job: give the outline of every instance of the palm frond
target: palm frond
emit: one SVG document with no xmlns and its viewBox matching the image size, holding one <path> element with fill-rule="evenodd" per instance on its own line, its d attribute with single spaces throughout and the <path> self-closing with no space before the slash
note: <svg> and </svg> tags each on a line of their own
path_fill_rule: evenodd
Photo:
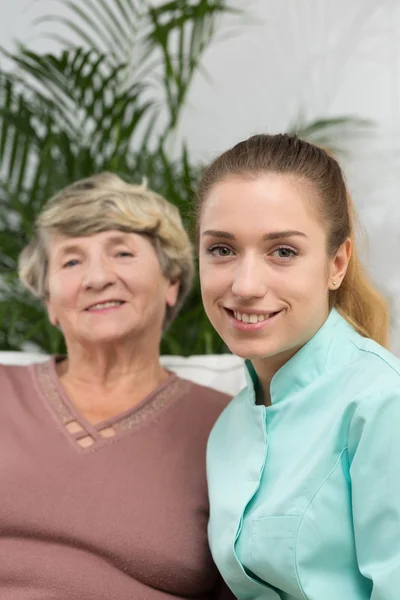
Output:
<svg viewBox="0 0 400 600">
<path fill-rule="evenodd" d="M 50 14 L 36 20 L 36 25 L 47 25 L 55 23 L 62 26 L 68 34 L 72 34 L 80 43 L 99 54 L 103 54 L 116 66 L 124 65 L 124 75 L 127 82 L 138 81 L 152 83 L 161 80 L 161 90 L 164 95 L 165 107 L 169 121 L 164 130 L 164 138 L 176 127 L 193 77 L 198 68 L 203 55 L 215 38 L 217 29 L 216 24 L 221 17 L 228 14 L 240 16 L 242 12 L 234 8 L 225 0 L 197 0 L 190 2 L 182 0 L 171 0 L 155 6 L 147 0 L 113 0 L 112 2 L 89 0 L 84 4 L 75 0 L 52 0 L 63 6 L 68 16 Z M 58 40 L 65 47 L 71 46 L 69 40 L 71 35 L 58 36 Z M 160 74 L 155 78 L 155 73 Z"/>
<path fill-rule="evenodd" d="M 148 15 L 151 27 L 145 41 L 148 56 L 154 51 L 161 55 L 162 79 L 169 117 L 168 130 L 175 129 L 191 83 L 206 50 L 215 38 L 216 28 L 216 22 L 221 15 L 230 14 L 240 15 L 241 11 L 236 10 L 224 0 L 200 0 L 190 3 L 179 0 L 173 0 L 160 6 L 150 7 Z"/>
<path fill-rule="evenodd" d="M 37 26 L 56 23 L 63 26 L 66 31 L 66 35 L 57 37 L 64 47 L 71 47 L 70 34 L 72 33 L 79 43 L 96 51 L 100 54 L 105 52 L 116 64 L 128 62 L 132 48 L 132 43 L 141 27 L 144 14 L 147 9 L 145 1 L 115 0 L 111 3 L 104 0 L 88 0 L 84 3 L 72 0 L 52 0 L 56 3 L 61 4 L 69 16 L 62 16 L 58 14 L 48 14 L 34 20 L 33 24 Z M 54 39 L 54 35 L 50 31 L 48 35 Z"/>
<path fill-rule="evenodd" d="M 338 116 L 340 117 L 321 118 L 310 121 L 300 118 L 290 127 L 288 131 L 297 135 L 336 154 L 345 154 L 346 150 L 346 142 L 351 141 L 363 136 L 370 135 L 374 127 L 374 123 L 370 120 L 354 116 Z"/>
</svg>

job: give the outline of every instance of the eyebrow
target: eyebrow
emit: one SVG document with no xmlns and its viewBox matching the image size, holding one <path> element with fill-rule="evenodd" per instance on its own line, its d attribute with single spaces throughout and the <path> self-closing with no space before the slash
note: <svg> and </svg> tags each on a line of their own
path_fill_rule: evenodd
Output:
<svg viewBox="0 0 400 600">
<path fill-rule="evenodd" d="M 65 254 L 82 252 L 82 247 L 77 243 L 71 242 L 67 242 L 59 249 L 59 253 L 63 255 Z M 120 244 L 127 244 L 127 238 L 126 234 L 122 233 L 117 233 L 111 237 L 107 241 L 107 246 L 114 246 Z"/>
<path fill-rule="evenodd" d="M 69 244 L 63 245 L 62 247 L 56 250 L 57 254 L 62 256 L 67 254 L 76 253 L 82 252 L 82 248 L 79 245 L 71 243 Z"/>
<path fill-rule="evenodd" d="M 307 237 L 305 233 L 295 230 L 284 230 L 280 231 L 273 231 L 268 233 L 263 236 L 263 241 L 268 241 L 286 238 L 298 236 L 303 237 Z M 207 230 L 201 235 L 205 237 L 207 236 L 232 240 L 236 239 L 235 235 L 229 232 L 218 230 Z"/>
<path fill-rule="evenodd" d="M 114 235 L 110 236 L 107 242 L 107 245 L 110 246 L 121 244 L 127 244 L 129 239 L 129 234 L 124 232 L 120 232 L 122 233 L 117 233 Z"/>
</svg>

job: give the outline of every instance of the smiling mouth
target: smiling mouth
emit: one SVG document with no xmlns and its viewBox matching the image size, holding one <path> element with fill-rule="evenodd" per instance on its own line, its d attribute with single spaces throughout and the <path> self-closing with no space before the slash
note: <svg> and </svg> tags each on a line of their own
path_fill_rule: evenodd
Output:
<svg viewBox="0 0 400 600">
<path fill-rule="evenodd" d="M 248 324 L 254 324 L 266 321 L 272 317 L 276 315 L 281 311 L 277 311 L 265 313 L 261 314 L 262 313 L 246 313 L 237 311 L 225 308 L 226 311 L 230 316 L 238 321 Z"/>
<path fill-rule="evenodd" d="M 102 310 L 110 308 L 115 308 L 120 306 L 124 304 L 125 302 L 121 300 L 111 300 L 113 301 L 108 301 L 100 303 L 97 303 L 86 308 L 85 310 L 90 312 L 91 311 Z"/>
</svg>

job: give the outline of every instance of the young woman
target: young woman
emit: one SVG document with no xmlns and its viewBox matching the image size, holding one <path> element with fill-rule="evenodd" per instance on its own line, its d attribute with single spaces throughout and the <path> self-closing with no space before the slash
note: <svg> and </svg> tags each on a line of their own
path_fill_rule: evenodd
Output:
<svg viewBox="0 0 400 600">
<path fill-rule="evenodd" d="M 201 281 L 204 305 L 211 321 L 232 352 L 247 359 L 247 386 L 228 406 L 215 424 L 208 445 L 208 479 L 211 507 L 208 537 L 215 562 L 238 600 L 399 600 L 400 592 L 400 362 L 384 348 L 388 339 L 388 312 L 384 301 L 369 283 L 361 267 L 355 249 L 352 208 L 338 162 L 323 150 L 290 135 L 257 135 L 225 152 L 205 170 L 198 195 L 198 226 Z"/>
</svg>

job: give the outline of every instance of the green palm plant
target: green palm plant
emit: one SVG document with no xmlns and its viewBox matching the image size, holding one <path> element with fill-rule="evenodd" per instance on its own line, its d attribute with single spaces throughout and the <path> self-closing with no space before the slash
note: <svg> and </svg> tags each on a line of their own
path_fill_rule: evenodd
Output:
<svg viewBox="0 0 400 600">
<path fill-rule="evenodd" d="M 74 180 L 104 170 L 111 170 L 137 182 L 146 177 L 151 187 L 164 195 L 181 209 L 186 225 L 191 226 L 189 204 L 199 171 L 198 167 L 192 165 L 185 147 L 175 153 L 176 159 L 169 159 L 166 148 L 177 125 L 190 83 L 199 66 L 202 54 L 215 37 L 215 19 L 230 8 L 220 0 L 199 0 L 190 4 L 179 1 L 165 3 L 155 8 L 142 1 L 116 0 L 114 6 L 102 1 L 85 3 L 84 10 L 75 2 L 64 2 L 75 18 L 62 20 L 63 25 L 76 33 L 81 45 L 64 44 L 64 49 L 59 55 L 39 54 L 21 46 L 16 53 L 5 53 L 12 67 L 0 74 L 0 348 L 18 350 L 30 343 L 46 351 L 55 353 L 64 351 L 63 339 L 59 331 L 48 323 L 45 307 L 22 290 L 16 274 L 18 254 L 30 238 L 35 217 L 43 204 L 51 195 Z M 164 337 L 162 352 L 185 354 L 217 351 L 222 344 L 202 313 L 198 282 L 178 320 Z M 165 92 L 160 101 L 160 88 Z M 99 41 L 94 37 L 100 31 Z"/>
<path fill-rule="evenodd" d="M 23 46 L 14 53 L 4 53 L 12 67 L 0 70 L 0 349 L 19 350 L 29 344 L 52 353 L 64 352 L 64 344 L 60 332 L 49 324 L 44 306 L 21 288 L 16 274 L 18 254 L 30 238 L 35 217 L 43 204 L 53 193 L 75 180 L 103 170 L 110 170 L 136 182 L 146 177 L 151 187 L 179 206 L 187 228 L 192 229 L 191 202 L 202 165 L 193 164 L 185 146 L 171 151 L 180 117 L 193 78 L 200 68 L 203 54 L 219 34 L 218 20 L 223 14 L 236 12 L 223 0 L 172 0 L 154 6 L 145 0 L 84 0 L 59 0 L 65 9 L 65 16 L 47 16 L 36 21 L 37 27 L 61 26 L 61 33 L 48 35 L 61 41 L 62 51 L 57 55 L 36 53 Z M 194 289 L 181 314 L 162 340 L 162 352 L 185 355 L 224 351 L 224 346 L 205 316 L 201 303 L 199 284 L 196 279 Z M 322 120 L 315 124 L 300 124 L 309 137 L 327 134 L 332 124 Z M 338 133 L 340 127 L 351 128 L 351 121 L 343 120 L 332 129 Z"/>
</svg>

